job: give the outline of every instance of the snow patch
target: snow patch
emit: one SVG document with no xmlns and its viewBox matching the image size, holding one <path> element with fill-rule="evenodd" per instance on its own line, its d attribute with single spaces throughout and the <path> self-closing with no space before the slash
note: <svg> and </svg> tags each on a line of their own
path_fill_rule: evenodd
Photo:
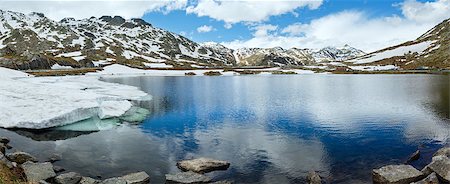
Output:
<svg viewBox="0 0 450 184">
<path fill-rule="evenodd" d="M 62 66 L 58 64 L 53 64 L 55 65 L 51 66 L 51 69 L 56 69 L 54 70 L 63 69 L 72 69 L 72 67 L 70 66 Z"/>
</svg>

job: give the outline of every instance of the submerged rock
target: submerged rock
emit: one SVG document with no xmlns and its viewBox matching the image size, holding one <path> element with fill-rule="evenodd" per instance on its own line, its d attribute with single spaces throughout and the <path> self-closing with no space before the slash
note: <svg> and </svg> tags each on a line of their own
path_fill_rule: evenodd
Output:
<svg viewBox="0 0 450 184">
<path fill-rule="evenodd" d="M 411 162 L 412 161 L 418 160 L 420 157 L 420 150 L 418 150 L 411 155 L 410 156 L 407 161 L 407 163 Z"/>
<path fill-rule="evenodd" d="M 309 171 L 311 172 L 308 172 L 307 178 L 308 184 L 321 184 L 321 179 L 320 175 L 317 172 L 313 171 Z"/>
<path fill-rule="evenodd" d="M 82 178 L 83 177 L 79 174 L 74 172 L 68 172 L 70 173 L 66 173 L 59 175 L 54 179 L 57 184 L 77 184 Z"/>
<path fill-rule="evenodd" d="M 197 184 L 208 183 L 212 180 L 210 178 L 201 174 L 195 173 L 190 171 L 188 172 L 183 172 L 175 174 L 167 174 L 165 175 L 167 184 Z"/>
<path fill-rule="evenodd" d="M 5 154 L 5 153 L 7 149 L 7 148 L 4 144 L 0 143 L 0 152 L 4 154 Z"/>
<path fill-rule="evenodd" d="M 434 158 L 433 156 L 433 160 L 428 166 L 427 164 L 426 168 L 432 170 L 444 180 L 447 182 L 450 182 L 450 158 L 449 158 L 445 156 L 435 156 Z"/>
<path fill-rule="evenodd" d="M 230 163 L 225 161 L 217 160 L 206 158 L 199 158 L 197 159 L 187 160 L 181 161 L 177 163 L 177 167 L 183 171 L 192 171 L 198 173 L 205 173 L 217 170 L 226 170 L 230 167 Z"/>
<path fill-rule="evenodd" d="M 52 156 L 50 156 L 48 161 L 52 163 L 57 162 L 55 161 L 60 161 L 62 157 L 60 154 L 52 154 Z"/>
<path fill-rule="evenodd" d="M 7 144 L 10 142 L 10 139 L 6 137 L 0 137 L 0 143 L 2 143 L 6 145 Z"/>
<path fill-rule="evenodd" d="M 57 173 L 65 171 L 65 169 L 63 167 L 59 166 L 53 166 L 53 170 Z"/>
<path fill-rule="evenodd" d="M 417 182 L 410 183 L 413 184 L 440 184 L 438 177 L 437 178 L 436 173 L 432 173 L 425 178 L 424 179 Z"/>
<path fill-rule="evenodd" d="M 132 173 L 121 177 L 119 178 L 123 179 L 127 181 L 127 184 L 148 184 L 150 181 L 150 176 L 145 172 L 136 172 L 138 173 Z"/>
<path fill-rule="evenodd" d="M 417 181 L 423 176 L 422 172 L 409 165 L 388 165 L 372 171 L 373 181 L 373 183 L 384 184 L 408 184 L 412 182 Z"/>
<path fill-rule="evenodd" d="M 8 154 L 6 155 L 10 161 L 18 163 L 18 164 L 22 164 L 28 161 L 35 162 L 39 161 L 33 156 L 25 152 L 13 152 L 15 153 Z"/>
<path fill-rule="evenodd" d="M 53 170 L 53 168 L 52 164 L 48 162 L 43 163 L 39 163 L 27 162 L 23 164 L 22 163 L 22 167 L 27 181 L 32 182 L 37 182 L 41 180 L 45 180 L 56 176 L 56 174 Z"/>
</svg>

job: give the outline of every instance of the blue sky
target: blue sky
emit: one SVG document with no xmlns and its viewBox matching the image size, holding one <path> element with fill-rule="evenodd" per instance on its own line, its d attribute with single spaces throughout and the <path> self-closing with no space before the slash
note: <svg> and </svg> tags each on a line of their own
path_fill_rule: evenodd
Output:
<svg viewBox="0 0 450 184">
<path fill-rule="evenodd" d="M 165 14 L 158 12 L 154 12 L 146 13 L 142 18 L 157 27 L 163 28 L 179 34 L 184 34 L 189 38 L 195 41 L 200 42 L 214 41 L 215 42 L 226 42 L 238 39 L 249 39 L 252 37 L 252 33 L 247 24 L 245 22 L 234 24 L 231 29 L 224 28 L 224 21 L 220 21 L 207 17 L 199 17 L 193 14 L 188 14 L 183 10 L 176 10 Z M 292 13 L 287 13 L 271 17 L 262 23 L 275 24 L 282 27 L 298 22 L 303 23 L 307 23 L 315 19 L 334 13 L 347 10 L 356 10 L 365 12 L 372 17 L 378 17 L 389 16 L 395 14 L 401 16 L 401 10 L 398 5 L 404 1 L 398 0 L 327 0 L 317 9 L 311 10 L 306 7 L 298 8 L 293 11 L 299 15 L 296 16 Z M 204 25 L 212 26 L 214 30 L 210 32 L 202 33 L 197 32 L 197 28 Z M 277 6 L 275 2 L 273 6 Z"/>
<path fill-rule="evenodd" d="M 81 19 L 93 16 L 99 17 L 103 15 L 118 15 L 127 18 L 133 18 L 140 17 L 155 26 L 180 34 L 197 42 L 213 41 L 231 48 L 252 47 L 258 47 L 309 48 L 317 49 L 328 46 L 334 46 L 338 47 L 347 44 L 368 52 L 409 41 L 416 38 L 442 21 L 450 17 L 450 0 L 98 0 L 94 1 L 84 0 L 24 0 L 20 1 L 6 0 L 0 0 L 0 9 L 16 11 L 24 13 L 41 12 L 51 19 L 58 20 L 67 17 Z"/>
</svg>

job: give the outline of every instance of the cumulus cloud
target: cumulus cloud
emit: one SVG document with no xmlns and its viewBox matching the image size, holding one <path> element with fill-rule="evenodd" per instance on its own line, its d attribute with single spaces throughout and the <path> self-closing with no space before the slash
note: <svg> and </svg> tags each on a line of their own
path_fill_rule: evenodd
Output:
<svg viewBox="0 0 450 184">
<path fill-rule="evenodd" d="M 299 8 L 303 7 L 307 7 L 311 9 L 316 9 L 322 4 L 322 0 L 294 0 L 296 1 L 288 0 L 267 0 L 263 1 L 257 0 L 243 0 L 239 1 L 235 0 L 199 0 L 197 4 L 193 5 L 187 7 L 186 12 L 189 14 L 195 14 L 199 16 L 206 16 L 218 20 L 223 21 L 227 24 L 226 27 L 230 27 L 230 25 L 235 23 L 242 22 L 258 22 L 266 20 L 271 16 L 284 14 L 289 13 L 294 13 L 293 11 Z"/>
<path fill-rule="evenodd" d="M 253 27 L 249 29 L 256 31 L 252 38 L 247 40 L 236 40 L 222 44 L 233 48 L 248 47 L 271 47 L 280 46 L 286 48 L 294 47 L 307 48 L 319 48 L 327 46 L 340 46 L 347 44 L 361 49 L 368 52 L 397 44 L 414 39 L 424 33 L 443 20 L 450 17 L 449 12 L 450 0 L 440 0 L 433 2 L 426 2 L 422 3 L 414 0 L 407 0 L 398 7 L 402 10 L 402 15 L 395 15 L 383 17 L 373 18 L 369 16 L 363 11 L 344 11 L 332 14 L 313 20 L 307 24 L 297 23 L 292 24 L 270 34 L 258 34 L 258 30 Z"/>
<path fill-rule="evenodd" d="M 212 26 L 204 25 L 202 26 L 201 26 L 197 28 L 197 32 L 202 33 L 210 32 L 214 30 L 214 28 Z"/>
<path fill-rule="evenodd" d="M 172 0 L 168 1 L 158 0 L 99 0 L 95 1 L 81 0 L 28 0 L 24 1 L 8 0 L 0 0 L 0 9 L 20 12 L 24 13 L 37 12 L 43 13 L 48 17 L 55 20 L 59 20 L 66 17 L 71 17 L 79 19 L 86 18 L 93 16 L 99 17 L 105 15 L 118 15 L 127 18 L 131 18 L 142 17 L 147 12 L 158 11 L 164 13 L 179 9 L 184 9 L 187 5 L 187 0 Z"/>
</svg>

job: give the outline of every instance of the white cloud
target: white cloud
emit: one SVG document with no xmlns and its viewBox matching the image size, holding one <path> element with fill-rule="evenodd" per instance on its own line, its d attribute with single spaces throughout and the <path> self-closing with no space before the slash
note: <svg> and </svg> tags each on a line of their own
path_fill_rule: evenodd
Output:
<svg viewBox="0 0 450 184">
<path fill-rule="evenodd" d="M 197 32 L 202 33 L 210 32 L 214 30 L 214 28 L 212 26 L 204 25 L 202 26 L 201 26 L 197 28 Z"/>
<path fill-rule="evenodd" d="M 249 28 L 255 31 L 253 38 L 246 40 L 236 40 L 222 44 L 233 48 L 248 47 L 271 47 L 280 46 L 286 48 L 294 47 L 307 48 L 319 48 L 327 46 L 340 46 L 347 44 L 361 49 L 368 52 L 383 48 L 414 39 L 424 33 L 443 20 L 450 17 L 449 12 L 450 0 L 439 0 L 435 2 L 428 2 L 422 3 L 412 0 L 408 0 L 401 4 L 402 16 L 395 15 L 376 18 L 372 18 L 360 11 L 345 11 L 329 15 L 313 20 L 309 24 L 294 23 L 282 29 L 278 32 L 274 32 L 270 34 L 258 34 L 259 29 Z"/>
<path fill-rule="evenodd" d="M 227 27 L 231 24 L 241 22 L 258 22 L 266 20 L 271 16 L 284 14 L 291 13 L 295 10 L 302 7 L 308 7 L 311 9 L 316 9 L 322 4 L 322 0 L 263 0 L 265 1 L 257 0 L 199 0 L 197 4 L 187 7 L 186 12 L 189 14 L 195 14 L 199 16 L 207 16 L 214 19 L 223 21 L 227 24 L 230 24 Z"/>
<path fill-rule="evenodd" d="M 24 1 L 6 0 L 0 0 L 0 9 L 15 11 L 23 13 L 38 12 L 43 13 L 48 17 L 55 20 L 59 20 L 66 17 L 71 17 L 79 19 L 86 18 L 93 16 L 99 17 L 105 15 L 117 15 L 122 16 L 125 18 L 133 18 L 142 17 L 146 12 L 159 11 L 165 13 L 178 9 L 184 9 L 187 5 L 187 0 L 172 0 L 168 1 L 158 0 L 99 0 L 95 1 L 81 0 L 62 0 L 58 1 L 54 0 L 28 0 Z"/>
</svg>

